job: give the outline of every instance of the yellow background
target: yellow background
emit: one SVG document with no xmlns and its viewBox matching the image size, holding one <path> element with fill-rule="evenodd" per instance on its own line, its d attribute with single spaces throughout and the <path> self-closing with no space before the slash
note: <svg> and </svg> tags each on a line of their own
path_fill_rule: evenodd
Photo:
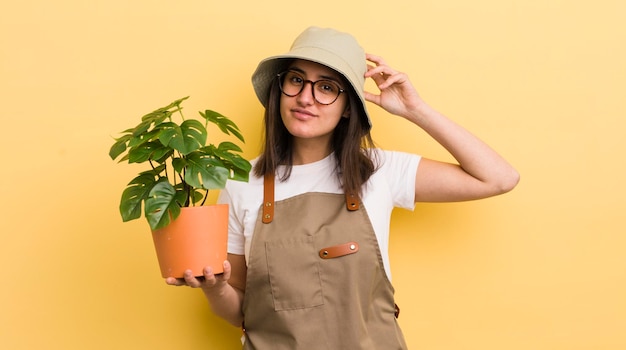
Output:
<svg viewBox="0 0 626 350">
<path fill-rule="evenodd" d="M 204 108 L 213 108 L 235 119 L 247 138 L 244 154 L 251 159 L 259 151 L 262 110 L 248 81 L 260 58 L 286 51 L 296 35 L 309 25 L 329 26 L 353 33 L 368 51 L 384 56 L 392 66 L 409 74 L 425 100 L 487 141 L 516 166 L 523 181 L 511 194 L 481 201 L 451 204 L 419 204 L 414 212 L 396 211 L 391 240 L 391 261 L 403 329 L 411 349 L 564 349 L 626 349 L 626 242 L 624 225 L 626 125 L 626 28 L 623 24 L 626 3 L 620 0 L 533 0 L 247 1 L 121 1 L 36 0 L 5 2 L 0 6 L 0 97 L 1 101 L 0 174 L 0 344 L 5 349 L 238 349 L 239 330 L 212 316 L 199 290 L 167 287 L 160 277 L 146 220 L 122 223 L 117 210 L 121 190 L 141 168 L 114 163 L 107 156 L 114 134 L 136 124 L 142 114 L 189 94 L 187 117 Z M 446 160 L 450 157 L 416 127 L 373 108 L 374 136 L 381 147 L 412 152 Z"/>
</svg>

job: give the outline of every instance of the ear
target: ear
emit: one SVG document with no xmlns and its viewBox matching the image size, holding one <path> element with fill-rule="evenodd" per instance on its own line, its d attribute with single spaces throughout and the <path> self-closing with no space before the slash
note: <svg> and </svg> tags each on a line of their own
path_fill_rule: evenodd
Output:
<svg viewBox="0 0 626 350">
<path fill-rule="evenodd" d="M 348 105 L 342 114 L 342 117 L 345 118 L 349 118 L 350 114 L 350 105 Z"/>
</svg>

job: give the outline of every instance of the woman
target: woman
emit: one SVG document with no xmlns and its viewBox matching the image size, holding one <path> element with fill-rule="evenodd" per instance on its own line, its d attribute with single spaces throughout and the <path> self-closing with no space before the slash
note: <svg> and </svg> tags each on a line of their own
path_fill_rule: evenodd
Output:
<svg viewBox="0 0 626 350">
<path fill-rule="evenodd" d="M 389 67 L 381 57 L 366 54 L 352 36 L 330 29 L 310 27 L 299 36 L 287 54 L 271 57 L 260 63 L 252 78 L 256 94 L 265 108 L 265 147 L 260 157 L 254 160 L 254 174 L 248 183 L 229 182 L 218 201 L 230 204 L 229 251 L 223 274 L 214 275 L 211 267 L 205 267 L 204 276 L 196 278 L 188 271 L 184 279 L 167 278 L 167 284 L 202 288 L 215 313 L 245 330 L 245 349 L 407 349 L 396 319 L 399 311 L 394 303 L 387 252 L 390 214 L 394 207 L 414 208 L 414 202 L 435 202 L 471 200 L 502 194 L 515 187 L 519 177 L 516 171 L 492 149 L 467 131 L 428 106 L 420 97 L 406 75 Z M 451 153 L 459 164 L 449 164 L 409 154 L 375 149 L 370 134 L 371 125 L 365 101 L 378 105 L 388 112 L 406 119 L 424 130 Z M 372 78 L 380 90 L 377 95 L 363 90 L 366 78 Z"/>
</svg>

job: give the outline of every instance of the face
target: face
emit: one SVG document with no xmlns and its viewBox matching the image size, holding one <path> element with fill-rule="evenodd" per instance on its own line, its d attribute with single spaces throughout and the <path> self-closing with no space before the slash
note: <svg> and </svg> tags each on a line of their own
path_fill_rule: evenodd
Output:
<svg viewBox="0 0 626 350">
<path fill-rule="evenodd" d="M 297 139 L 317 140 L 328 143 L 333 131 L 342 117 L 346 116 L 347 93 L 341 93 L 333 103 L 325 105 L 316 101 L 313 94 L 313 87 L 311 83 L 305 83 L 301 93 L 291 97 L 281 93 L 280 108 L 282 121 L 290 133 Z M 295 60 L 288 69 L 296 73 L 303 79 L 314 82 L 321 80 L 328 80 L 336 82 L 342 88 L 347 88 L 340 78 L 340 74 L 323 65 L 304 60 Z M 319 100 L 322 92 L 317 92 L 316 96 Z M 324 89 L 316 84 L 315 90 Z M 302 79 L 298 79 L 299 84 Z"/>
</svg>

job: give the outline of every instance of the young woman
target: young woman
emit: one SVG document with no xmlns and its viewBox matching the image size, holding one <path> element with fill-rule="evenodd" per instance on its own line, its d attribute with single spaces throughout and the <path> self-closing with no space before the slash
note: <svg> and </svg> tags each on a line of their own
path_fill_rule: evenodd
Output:
<svg viewBox="0 0 626 350">
<path fill-rule="evenodd" d="M 230 204 L 229 251 L 223 274 L 214 275 L 210 266 L 205 268 L 203 277 L 193 277 L 190 272 L 182 279 L 167 278 L 167 284 L 202 288 L 215 313 L 245 330 L 245 349 L 407 349 L 396 319 L 399 312 L 394 302 L 387 251 L 391 210 L 395 207 L 413 208 L 416 202 L 465 201 L 502 194 L 514 188 L 520 178 L 515 169 L 485 143 L 426 104 L 416 91 L 406 75 L 389 67 L 381 57 L 366 54 L 351 35 L 333 30 L 310 27 L 299 36 L 288 53 L 263 60 L 251 78 L 256 94 L 265 108 L 265 145 L 261 155 L 253 161 L 254 169 L 249 183 L 229 182 L 218 201 Z M 373 103 L 423 129 L 453 155 L 459 164 L 444 163 L 405 153 L 386 151 L 374 148 L 370 133 L 371 124 L 365 101 Z M 364 81 L 372 78 L 380 91 L 376 94 L 364 91 Z"/>
</svg>

